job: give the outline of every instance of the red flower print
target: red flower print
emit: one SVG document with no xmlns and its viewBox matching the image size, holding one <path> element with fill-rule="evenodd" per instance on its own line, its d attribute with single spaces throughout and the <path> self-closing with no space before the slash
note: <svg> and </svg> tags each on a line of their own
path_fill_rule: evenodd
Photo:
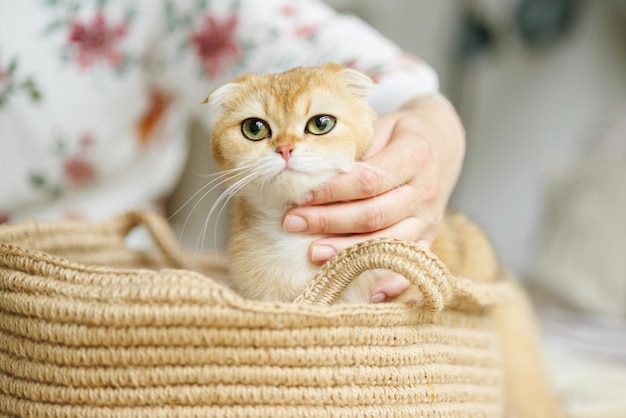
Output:
<svg viewBox="0 0 626 418">
<path fill-rule="evenodd" d="M 10 79 L 8 71 L 3 69 L 0 65 L 0 108 L 4 104 L 10 92 Z"/>
<path fill-rule="evenodd" d="M 232 16 L 223 21 L 219 21 L 210 15 L 205 15 L 202 27 L 191 35 L 190 41 L 193 45 L 205 71 L 208 75 L 213 77 L 219 75 L 222 71 L 225 65 L 239 56 L 241 52 L 241 47 L 236 41 L 234 35 L 234 31 L 237 25 L 238 21 L 236 16 Z"/>
<path fill-rule="evenodd" d="M 297 7 L 291 4 L 287 4 L 282 7 L 280 11 L 281 13 L 282 14 L 289 17 L 297 14 L 299 10 Z"/>
<path fill-rule="evenodd" d="M 307 39 L 311 39 L 316 33 L 319 29 L 319 25 L 305 25 L 298 27 L 295 32 L 295 35 L 300 38 Z"/>
<path fill-rule="evenodd" d="M 64 172 L 66 177 L 74 187 L 81 187 L 87 185 L 95 179 L 95 170 L 92 163 L 79 156 L 75 156 L 69 158 L 64 161 Z"/>
<path fill-rule="evenodd" d="M 70 33 L 68 39 L 70 45 L 76 47 L 78 51 L 77 59 L 80 66 L 84 68 L 89 66 L 99 60 L 107 61 L 115 67 L 119 67 L 123 62 L 123 55 L 117 50 L 120 40 L 127 34 L 127 28 L 126 24 L 111 25 L 107 22 L 103 13 L 100 9 L 94 18 L 91 22 L 85 24 L 75 21 L 71 22 Z"/>
<path fill-rule="evenodd" d="M 83 186 L 91 182 L 96 176 L 96 172 L 90 162 L 79 157 L 70 157 L 63 164 L 63 168 L 66 176 L 74 186 L 78 187 Z"/>
<path fill-rule="evenodd" d="M 95 144 L 95 140 L 92 135 L 88 134 L 84 134 L 80 137 L 79 141 L 79 145 L 83 151 L 88 149 L 94 146 Z"/>
<path fill-rule="evenodd" d="M 83 187 L 94 181 L 96 177 L 96 170 L 92 162 L 84 156 L 95 144 L 94 138 L 88 133 L 81 136 L 78 142 L 80 148 L 78 153 L 72 156 L 67 157 L 63 162 L 63 169 L 66 178 L 73 187 Z"/>
</svg>

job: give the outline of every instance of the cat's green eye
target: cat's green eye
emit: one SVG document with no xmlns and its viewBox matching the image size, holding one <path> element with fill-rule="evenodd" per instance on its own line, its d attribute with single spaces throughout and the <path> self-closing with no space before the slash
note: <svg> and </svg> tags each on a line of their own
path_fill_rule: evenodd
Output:
<svg viewBox="0 0 626 418">
<path fill-rule="evenodd" d="M 255 118 L 250 118 L 243 121 L 241 125 L 241 130 L 243 135 L 248 139 L 254 141 L 258 141 L 266 138 L 271 136 L 271 131 L 267 123 L 261 119 Z"/>
<path fill-rule="evenodd" d="M 328 115 L 318 115 L 311 118 L 307 123 L 306 128 L 306 132 L 316 135 L 322 135 L 327 133 L 332 130 L 336 123 L 336 118 L 332 116 Z"/>
</svg>

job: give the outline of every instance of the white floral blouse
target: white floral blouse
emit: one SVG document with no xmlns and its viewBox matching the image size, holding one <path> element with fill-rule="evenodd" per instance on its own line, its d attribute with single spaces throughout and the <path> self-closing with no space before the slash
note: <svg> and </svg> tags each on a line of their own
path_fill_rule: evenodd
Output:
<svg viewBox="0 0 626 418">
<path fill-rule="evenodd" d="M 332 61 L 362 70 L 380 82 L 371 99 L 379 112 L 391 111 L 411 96 L 434 93 L 437 89 L 437 77 L 430 67 L 407 55 L 357 18 L 341 16 L 317 0 L 24 0 L 0 2 L 0 224 L 33 217 L 50 219 L 67 218 L 102 219 L 132 208 L 156 208 L 172 190 L 185 164 L 187 151 L 186 130 L 190 118 L 201 110 L 201 103 L 210 91 L 226 81 L 245 72 L 267 73 Z"/>
</svg>

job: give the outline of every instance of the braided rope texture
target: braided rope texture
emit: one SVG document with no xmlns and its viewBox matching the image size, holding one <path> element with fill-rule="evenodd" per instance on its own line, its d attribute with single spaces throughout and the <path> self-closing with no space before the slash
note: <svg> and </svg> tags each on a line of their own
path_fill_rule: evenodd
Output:
<svg viewBox="0 0 626 418">
<path fill-rule="evenodd" d="M 163 218 L 148 212 L 132 212 L 103 223 L 63 222 L 28 222 L 0 227 L 0 416 L 13 417 L 306 417 L 325 416 L 348 417 L 501 417 L 504 405 L 502 355 L 492 319 L 484 312 L 507 298 L 507 285 L 485 277 L 483 282 L 459 278 L 434 254 L 400 241 L 381 239 L 358 245 L 329 262 L 295 303 L 272 303 L 244 300 L 221 283 L 227 275 L 227 260 L 220 258 L 196 260 L 178 251 L 178 244 Z M 338 292 L 359 272 L 372 268 L 390 268 L 405 274 L 425 294 L 425 306 L 390 303 L 374 305 L 331 305 Z M 157 251 L 130 250 L 125 244 L 125 236 L 137 225 L 146 226 L 155 240 Z M 450 264 L 462 270 L 462 262 L 455 260 Z"/>
</svg>

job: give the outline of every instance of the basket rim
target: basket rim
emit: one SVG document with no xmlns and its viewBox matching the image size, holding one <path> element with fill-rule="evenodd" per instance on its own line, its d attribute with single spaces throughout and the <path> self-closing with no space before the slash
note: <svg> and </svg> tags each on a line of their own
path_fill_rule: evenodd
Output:
<svg viewBox="0 0 626 418">
<path fill-rule="evenodd" d="M 26 235 L 27 231 L 39 233 L 57 233 L 87 231 L 112 235 L 123 239 L 126 234 L 136 226 L 145 222 L 157 222 L 157 228 L 167 227 L 163 232 L 166 236 L 157 237 L 157 241 L 167 241 L 173 239 L 173 235 L 162 216 L 153 213 L 132 211 L 106 221 L 91 223 L 76 221 L 28 221 L 11 225 L 0 225 L 0 267 L 19 271 L 24 274 L 45 276 L 79 289 L 83 288 L 98 289 L 111 288 L 107 281 L 122 277 L 127 279 L 138 278 L 141 282 L 133 286 L 126 283 L 117 289 L 120 298 L 129 302 L 135 297 L 138 287 L 142 287 L 146 300 L 151 298 L 174 286 L 187 289 L 191 297 L 185 301 L 197 304 L 216 302 L 228 307 L 250 312 L 263 313 L 283 313 L 322 316 L 330 318 L 357 315 L 386 314 L 391 315 L 425 313 L 424 309 L 420 306 L 391 301 L 380 304 L 345 304 L 323 305 L 287 302 L 271 302 L 246 299 L 210 276 L 181 266 L 161 269 L 115 267 L 84 264 L 40 250 L 34 250 L 7 242 L 5 237 L 17 234 Z M 489 292 L 505 295 L 512 290 L 510 280 L 504 277 L 492 283 L 478 283 L 462 277 L 455 277 L 457 289 L 471 298 L 472 291 Z M 99 276 L 100 286 L 93 283 L 67 283 L 67 277 L 74 277 L 76 273 Z M 474 299 L 478 307 L 487 308 L 503 304 L 508 300 L 492 297 Z M 172 242 L 157 242 L 159 247 L 172 247 Z M 223 257 L 218 260 L 225 265 L 227 259 Z M 397 240 L 383 239 L 384 242 L 400 242 Z M 435 258 L 434 254 L 421 249 Z M 174 258 L 182 258 L 179 253 Z M 173 256 L 169 254 L 170 262 Z"/>
</svg>

